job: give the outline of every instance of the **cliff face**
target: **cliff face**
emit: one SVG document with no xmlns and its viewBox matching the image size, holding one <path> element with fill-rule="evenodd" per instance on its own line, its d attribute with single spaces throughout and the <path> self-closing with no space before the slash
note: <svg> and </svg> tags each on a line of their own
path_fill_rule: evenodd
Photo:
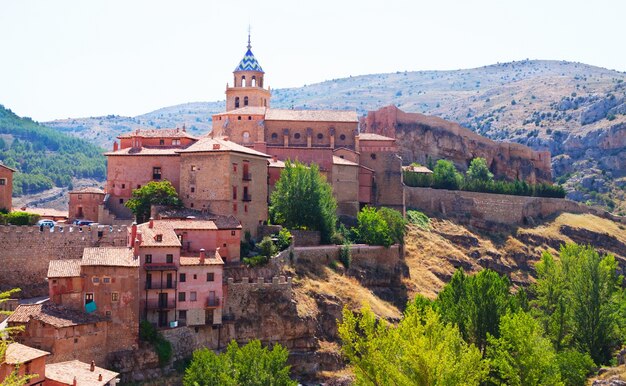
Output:
<svg viewBox="0 0 626 386">
<path fill-rule="evenodd" d="M 550 159 L 550 153 L 546 151 L 534 151 L 523 145 L 512 143 L 496 142 L 481 136 L 455 123 L 438 118 L 417 113 L 406 113 L 393 106 L 388 106 L 375 111 L 369 112 L 367 116 L 361 119 L 361 131 L 379 134 L 396 138 L 401 149 L 401 155 L 404 163 L 418 162 L 424 165 L 430 156 L 433 160 L 442 159 L 447 159 L 453 162 L 461 170 L 466 170 L 472 159 L 478 157 L 485 158 L 491 170 L 496 177 L 504 178 L 510 180 L 521 179 L 532 183 L 541 182 L 552 182 Z"/>
</svg>

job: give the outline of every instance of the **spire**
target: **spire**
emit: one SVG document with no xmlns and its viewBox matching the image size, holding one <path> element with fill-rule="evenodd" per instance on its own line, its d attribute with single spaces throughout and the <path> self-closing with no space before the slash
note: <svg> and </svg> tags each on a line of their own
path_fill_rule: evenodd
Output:
<svg viewBox="0 0 626 386">
<path fill-rule="evenodd" d="M 235 70 L 235 72 L 240 71 L 253 71 L 264 72 L 257 60 L 253 54 L 251 50 L 251 38 L 250 25 L 248 31 L 248 41 L 247 50 L 243 58 L 238 65 Z"/>
<path fill-rule="evenodd" d="M 251 28 L 249 23 L 248 30 L 248 42 L 247 49 L 250 50 L 251 50 Z"/>
</svg>

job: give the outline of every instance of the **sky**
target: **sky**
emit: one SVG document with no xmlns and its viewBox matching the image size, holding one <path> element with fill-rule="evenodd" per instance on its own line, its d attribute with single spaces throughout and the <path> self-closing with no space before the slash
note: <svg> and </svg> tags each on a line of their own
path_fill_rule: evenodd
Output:
<svg viewBox="0 0 626 386">
<path fill-rule="evenodd" d="M 252 50 L 266 73 L 265 84 L 273 88 L 296 87 L 342 77 L 386 72 L 469 68 L 527 58 L 576 61 L 626 72 L 626 52 L 623 48 L 623 17 L 626 13 L 626 0 L 438 0 L 434 1 L 314 0 L 217 1 L 211 0 L 0 0 L 0 103 L 18 114 L 40 121 L 113 114 L 135 116 L 164 107 L 187 102 L 223 100 L 227 81 L 232 83 L 232 72 L 245 53 L 249 24 L 251 28 Z"/>
</svg>

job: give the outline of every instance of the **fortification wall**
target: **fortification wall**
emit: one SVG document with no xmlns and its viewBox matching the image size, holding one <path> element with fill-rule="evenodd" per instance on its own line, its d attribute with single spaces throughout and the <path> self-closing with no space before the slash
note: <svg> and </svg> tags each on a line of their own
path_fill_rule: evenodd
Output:
<svg viewBox="0 0 626 386">
<path fill-rule="evenodd" d="M 0 226 L 0 291 L 12 288 L 21 288 L 22 292 L 17 295 L 23 297 L 47 296 L 48 290 L 46 279 L 49 261 L 60 259 L 81 259 L 84 247 L 109 246 L 126 246 L 127 230 L 126 226 L 82 227 L 67 226 L 63 227 L 55 227 L 52 233 L 47 227 L 42 231 L 37 226 Z"/>
<path fill-rule="evenodd" d="M 583 214 L 589 213 L 616 221 L 626 223 L 626 219 L 612 215 L 600 209 L 584 205 L 567 199 L 519 196 L 460 191 L 453 191 L 441 189 L 410 187 L 405 187 L 406 201 L 407 207 L 419 209 L 429 214 L 442 215 L 453 217 L 461 221 L 479 226 L 488 226 L 492 224 L 520 225 L 533 222 L 534 220 L 541 219 L 563 212 Z"/>
</svg>

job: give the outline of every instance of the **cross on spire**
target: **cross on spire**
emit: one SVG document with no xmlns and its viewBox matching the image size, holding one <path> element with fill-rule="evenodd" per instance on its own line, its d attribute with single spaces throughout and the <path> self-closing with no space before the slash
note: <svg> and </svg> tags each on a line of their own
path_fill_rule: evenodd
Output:
<svg viewBox="0 0 626 386">
<path fill-rule="evenodd" d="M 251 28 L 249 23 L 248 30 L 248 42 L 247 49 L 250 50 L 251 48 Z"/>
</svg>

